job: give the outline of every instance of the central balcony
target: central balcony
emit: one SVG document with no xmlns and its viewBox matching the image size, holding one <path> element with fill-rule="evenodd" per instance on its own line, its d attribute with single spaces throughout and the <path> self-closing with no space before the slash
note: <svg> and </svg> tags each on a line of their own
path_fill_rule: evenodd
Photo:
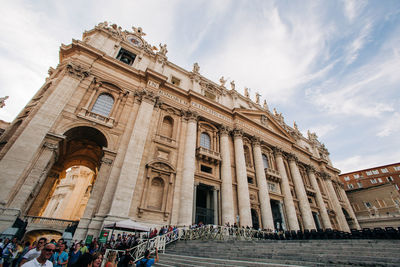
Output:
<svg viewBox="0 0 400 267">
<path fill-rule="evenodd" d="M 196 157 L 207 162 L 214 164 L 218 164 L 221 160 L 220 153 L 216 151 L 211 150 L 203 147 L 198 147 L 196 150 Z"/>
<path fill-rule="evenodd" d="M 265 175 L 268 181 L 269 180 L 273 182 L 280 183 L 281 180 L 280 173 L 276 170 L 269 168 L 265 168 L 264 171 L 265 171 Z"/>
</svg>

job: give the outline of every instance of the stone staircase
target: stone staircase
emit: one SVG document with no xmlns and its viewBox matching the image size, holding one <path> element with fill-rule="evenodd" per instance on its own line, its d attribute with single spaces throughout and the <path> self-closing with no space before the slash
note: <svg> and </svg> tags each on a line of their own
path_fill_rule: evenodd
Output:
<svg viewBox="0 0 400 267">
<path fill-rule="evenodd" d="M 181 240 L 169 245 L 166 249 L 165 254 L 160 253 L 160 262 L 154 266 L 371 266 L 400 266 L 400 240 L 373 240 L 361 239 L 359 240 L 266 240 L 244 241 L 233 240 L 225 241 L 199 240 Z"/>
</svg>

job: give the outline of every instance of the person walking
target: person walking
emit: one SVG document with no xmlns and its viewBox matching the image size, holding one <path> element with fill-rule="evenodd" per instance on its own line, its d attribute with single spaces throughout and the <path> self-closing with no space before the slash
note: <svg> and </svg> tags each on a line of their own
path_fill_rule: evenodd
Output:
<svg viewBox="0 0 400 267">
<path fill-rule="evenodd" d="M 54 267 L 66 267 L 68 263 L 68 254 L 66 251 L 65 253 L 66 245 L 65 243 L 59 243 L 58 245 L 59 251 L 54 253 L 53 262 Z"/>
<path fill-rule="evenodd" d="M 48 240 L 44 237 L 41 237 L 36 243 L 36 247 L 30 250 L 24 255 L 23 256 L 19 266 L 21 266 L 26 262 L 38 257 L 41 253 L 41 251 L 46 243 L 47 241 Z"/>
</svg>

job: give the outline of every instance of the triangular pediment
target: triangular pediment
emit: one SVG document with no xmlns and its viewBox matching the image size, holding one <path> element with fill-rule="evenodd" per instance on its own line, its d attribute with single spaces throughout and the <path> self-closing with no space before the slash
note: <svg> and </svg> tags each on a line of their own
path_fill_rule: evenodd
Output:
<svg viewBox="0 0 400 267">
<path fill-rule="evenodd" d="M 274 133 L 283 137 L 291 140 L 294 141 L 292 137 L 290 135 L 280 124 L 274 117 L 270 112 L 263 111 L 259 110 L 239 109 L 235 109 L 234 111 L 252 121 Z"/>
</svg>

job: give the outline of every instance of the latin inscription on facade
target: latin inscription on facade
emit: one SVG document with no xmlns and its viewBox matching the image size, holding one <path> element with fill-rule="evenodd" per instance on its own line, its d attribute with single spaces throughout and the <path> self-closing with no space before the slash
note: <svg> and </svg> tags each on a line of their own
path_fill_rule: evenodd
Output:
<svg viewBox="0 0 400 267">
<path fill-rule="evenodd" d="M 212 115 L 229 122 L 232 122 L 232 119 L 224 115 L 209 108 L 201 104 L 192 101 L 191 103 L 191 107 L 192 106 L 199 109 L 204 111 Z"/>
</svg>

